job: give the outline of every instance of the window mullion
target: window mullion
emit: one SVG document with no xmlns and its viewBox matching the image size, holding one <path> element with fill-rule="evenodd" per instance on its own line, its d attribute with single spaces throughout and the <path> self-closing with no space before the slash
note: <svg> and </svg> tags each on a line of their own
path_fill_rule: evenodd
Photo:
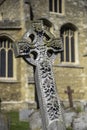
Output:
<svg viewBox="0 0 87 130">
<path fill-rule="evenodd" d="M 54 3 L 55 0 L 52 0 L 52 8 L 53 12 L 55 12 Z"/>
<path fill-rule="evenodd" d="M 8 40 L 6 40 L 6 79 L 8 76 Z"/>
<path fill-rule="evenodd" d="M 57 0 L 57 11 L 59 14 L 59 0 Z"/>
<path fill-rule="evenodd" d="M 2 41 L 2 48 L 4 48 L 4 41 Z"/>
<path fill-rule="evenodd" d="M 64 1 L 60 0 L 49 0 L 49 10 L 56 13 L 63 13 L 63 5 Z"/>
</svg>

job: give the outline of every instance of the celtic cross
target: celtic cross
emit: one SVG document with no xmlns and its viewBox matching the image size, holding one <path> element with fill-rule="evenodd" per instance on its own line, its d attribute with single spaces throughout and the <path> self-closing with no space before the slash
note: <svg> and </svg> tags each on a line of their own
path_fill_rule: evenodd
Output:
<svg viewBox="0 0 87 130">
<path fill-rule="evenodd" d="M 42 120 L 42 126 L 43 130 L 65 130 L 65 126 L 63 120 L 61 108 L 59 99 L 58 97 L 53 74 L 52 66 L 52 62 L 56 54 L 62 51 L 63 47 L 62 46 L 62 40 L 54 37 L 54 35 L 50 32 L 45 29 L 41 20 L 37 20 L 39 21 L 32 22 L 30 29 L 26 32 L 21 41 L 15 44 L 15 51 L 16 57 L 23 57 L 23 58 L 27 63 L 32 65 L 35 66 L 35 80 L 39 102 L 41 114 Z"/>
</svg>

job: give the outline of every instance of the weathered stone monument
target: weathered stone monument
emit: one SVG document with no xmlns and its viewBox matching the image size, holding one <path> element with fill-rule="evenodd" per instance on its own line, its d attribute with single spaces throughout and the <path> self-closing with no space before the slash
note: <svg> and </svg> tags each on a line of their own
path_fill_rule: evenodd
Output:
<svg viewBox="0 0 87 130">
<path fill-rule="evenodd" d="M 0 114 L 0 130 L 9 130 L 9 122 L 5 114 L 1 113 Z"/>
<path fill-rule="evenodd" d="M 9 130 L 10 126 L 8 118 L 1 110 L 1 102 L 2 102 L 0 97 L 0 130 Z"/>
<path fill-rule="evenodd" d="M 52 66 L 52 62 L 56 54 L 62 51 L 62 40 L 54 37 L 54 35 L 47 31 L 44 26 L 42 21 L 41 20 L 37 20 L 39 21 L 36 21 L 31 24 L 31 28 L 25 34 L 20 42 L 16 43 L 14 48 L 15 50 L 16 57 L 23 57 L 24 60 L 29 64 L 33 65 L 35 68 L 35 80 L 39 102 L 41 115 L 42 121 L 42 126 L 43 130 L 64 130 L 66 129 L 65 126 L 63 119 L 61 105 L 60 107 L 60 102 L 58 97 L 53 74 Z"/>
<path fill-rule="evenodd" d="M 64 92 L 67 94 L 68 94 L 69 103 L 70 107 L 73 107 L 73 104 L 72 93 L 74 93 L 74 90 L 71 89 L 70 86 L 68 86 L 66 91 Z"/>
</svg>

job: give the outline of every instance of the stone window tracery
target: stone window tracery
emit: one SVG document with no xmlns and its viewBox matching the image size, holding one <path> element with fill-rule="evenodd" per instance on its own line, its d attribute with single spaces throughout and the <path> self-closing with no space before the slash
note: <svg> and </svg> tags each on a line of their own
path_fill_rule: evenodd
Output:
<svg viewBox="0 0 87 130">
<path fill-rule="evenodd" d="M 13 49 L 12 40 L 6 37 L 0 37 L 0 78 L 13 78 L 14 77 L 13 68 L 13 62 L 14 60 L 13 59 L 13 54 L 14 56 L 13 51 Z"/>
<path fill-rule="evenodd" d="M 49 0 L 49 10 L 50 12 L 61 13 L 59 14 L 63 13 L 63 8 L 64 0 Z"/>
<path fill-rule="evenodd" d="M 64 50 L 61 54 L 61 62 L 66 63 L 78 63 L 78 40 L 77 31 L 74 25 L 70 24 L 68 24 L 64 25 L 61 29 L 61 35 L 63 39 L 63 42 Z"/>
</svg>

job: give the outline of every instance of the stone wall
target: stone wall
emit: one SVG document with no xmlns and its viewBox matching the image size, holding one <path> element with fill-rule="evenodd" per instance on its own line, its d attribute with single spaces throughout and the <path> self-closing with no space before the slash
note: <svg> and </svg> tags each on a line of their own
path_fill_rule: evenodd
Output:
<svg viewBox="0 0 87 130">
<path fill-rule="evenodd" d="M 27 106 L 24 104 L 29 104 L 24 102 L 29 102 L 30 100 L 30 105 L 33 102 L 34 98 L 34 91 L 32 85 L 33 87 L 32 83 L 30 86 L 28 83 L 28 78 L 29 72 L 27 70 L 27 64 L 23 61 L 22 57 L 21 59 L 16 59 L 14 55 L 14 71 L 15 75 L 13 79 L 1 78 L 0 79 L 0 97 L 2 101 L 2 105 L 4 109 L 5 108 L 7 107 L 8 109 L 10 108 L 14 109 L 12 107 L 13 105 L 11 104 L 14 104 L 14 107 L 17 108 L 21 108 Z M 0 36 L 6 36 L 13 40 L 13 44 L 14 44 L 21 39 L 23 35 L 26 31 L 25 19 L 24 8 L 24 0 L 5 0 L 0 6 Z M 32 68 L 29 70 L 31 70 L 30 74 L 32 77 Z M 30 92 L 29 90 L 30 88 Z"/>
<path fill-rule="evenodd" d="M 32 12 L 33 20 L 39 19 L 42 18 L 49 20 L 52 24 L 52 33 L 54 33 L 55 37 L 60 37 L 60 30 L 63 25 L 67 23 L 72 23 L 77 28 L 78 38 L 78 51 L 77 62 L 79 62 L 75 65 L 70 65 L 64 64 L 60 62 L 60 55 L 59 53 L 55 60 L 53 66 L 54 74 L 57 88 L 61 99 L 67 99 L 67 95 L 63 92 L 66 90 L 67 86 L 70 86 L 74 91 L 73 96 L 74 100 L 83 100 L 81 99 L 87 100 L 87 57 L 85 56 L 87 52 L 87 47 L 86 49 L 87 43 L 87 3 L 86 1 L 78 0 L 63 0 L 63 14 L 53 13 L 49 12 L 49 5 L 48 0 L 29 0 L 29 14 L 27 18 L 26 17 L 26 12 L 24 2 L 24 0 L 5 0 L 0 6 L 0 36 L 3 35 L 9 36 L 14 42 L 19 41 L 28 28 L 32 19 L 29 18 L 31 12 Z M 3 80 L 0 79 L 0 97 L 1 97 L 3 101 L 25 101 L 34 102 L 35 93 L 34 92 L 34 82 L 28 80 L 33 78 L 34 77 L 33 72 L 33 68 L 29 66 L 28 70 L 28 65 L 22 60 L 24 59 L 15 59 L 16 66 L 15 71 L 15 80 L 11 81 Z M 31 11 L 30 13 L 30 9 L 31 7 Z"/>
<path fill-rule="evenodd" d="M 59 94 L 62 99 L 67 99 L 67 95 L 63 92 L 65 91 L 67 86 L 70 86 L 74 91 L 73 98 L 77 100 L 85 99 L 86 101 L 87 97 L 87 93 L 86 95 L 87 87 L 87 57 L 84 57 L 86 44 L 87 40 L 87 3 L 86 1 L 79 0 L 69 0 L 63 1 L 64 3 L 64 13 L 62 14 L 53 13 L 49 12 L 49 8 L 48 0 L 45 0 L 45 2 L 42 0 L 36 2 L 35 0 L 32 0 L 31 3 L 34 16 L 34 19 L 45 18 L 49 20 L 53 23 L 53 32 L 57 38 L 58 37 L 60 36 L 60 30 L 63 25 L 67 23 L 71 23 L 76 26 L 78 34 L 78 55 L 77 60 L 78 60 L 76 65 L 72 65 L 62 64 L 60 61 L 60 55 L 56 58 L 54 66 L 54 72 L 57 86 Z"/>
</svg>

